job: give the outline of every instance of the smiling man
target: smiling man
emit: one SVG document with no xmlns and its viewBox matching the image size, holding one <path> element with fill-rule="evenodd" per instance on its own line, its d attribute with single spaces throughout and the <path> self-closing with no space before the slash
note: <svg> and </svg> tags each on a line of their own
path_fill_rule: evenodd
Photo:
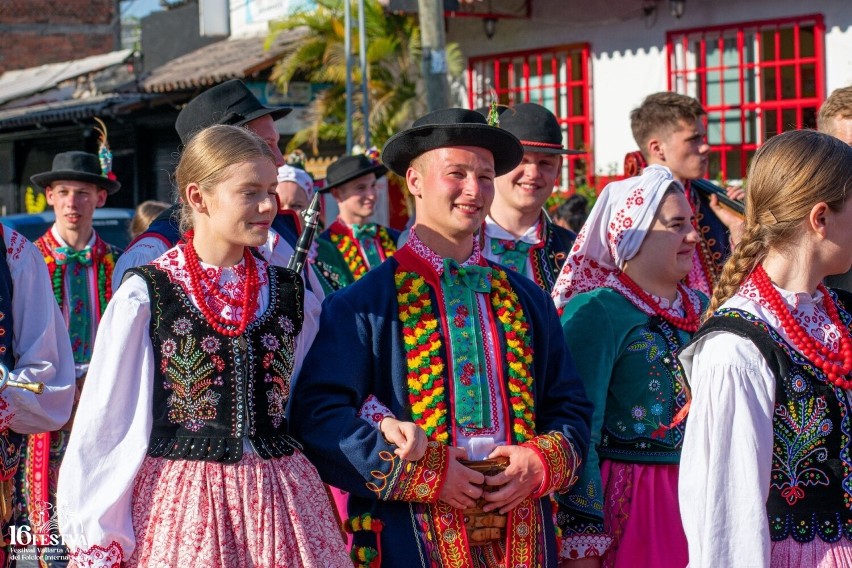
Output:
<svg viewBox="0 0 852 568">
<path fill-rule="evenodd" d="M 34 243 L 43 256 L 50 274 L 54 293 L 68 329 L 75 366 L 77 385 L 77 400 L 87 372 L 99 322 L 112 293 L 112 273 L 120 251 L 99 237 L 93 227 L 94 210 L 105 205 L 108 196 L 121 188 L 107 165 L 104 171 L 97 155 L 78 151 L 59 153 L 54 158 L 51 171 L 33 175 L 31 181 L 44 189 L 48 204 L 54 209 L 56 219 L 53 226 Z M 32 515 L 49 503 L 55 506 L 56 479 L 69 438 L 73 414 L 72 419 L 58 431 L 30 435 L 22 457 L 26 466 L 20 470 L 26 479 L 23 505 Z M 40 550 L 45 566 L 64 566 L 51 558 L 57 555 Z"/>
<path fill-rule="evenodd" d="M 294 387 L 290 426 L 326 482 L 350 492 L 347 527 L 353 532 L 353 555 L 385 568 L 409 568 L 416 566 L 491 568 L 524 565 L 534 568 L 556 568 L 557 552 L 550 493 L 570 489 L 588 445 L 590 407 L 568 351 L 551 298 L 528 279 L 482 257 L 476 235 L 494 198 L 494 178 L 514 169 L 524 152 L 516 136 L 488 124 L 479 112 L 449 108 L 426 115 L 387 142 L 382 159 L 391 170 L 405 178 L 416 206 L 416 222 L 405 245 L 391 258 L 348 287 L 329 296 L 323 307 L 320 330 Z M 378 429 L 386 416 L 411 421 L 424 430 L 429 441 L 424 457 L 414 463 L 400 459 Z"/>
<path fill-rule="evenodd" d="M 325 190 L 330 190 L 339 208 L 338 218 L 321 234 L 321 239 L 331 242 L 341 254 L 346 263 L 351 276 L 350 281 L 356 281 L 370 270 L 376 267 L 394 254 L 400 232 L 369 221 L 375 210 L 377 197 L 376 181 L 387 172 L 387 168 L 380 163 L 371 160 L 367 155 L 344 156 L 330 165 L 327 171 Z"/>
<path fill-rule="evenodd" d="M 532 279 L 546 292 L 550 292 L 577 235 L 553 223 L 542 207 L 551 194 L 562 169 L 563 155 L 582 153 L 564 148 L 562 131 L 554 114 L 542 106 L 532 103 L 522 103 L 504 110 L 499 117 L 500 127 L 518 137 L 524 149 L 523 160 L 513 170 L 495 179 L 495 196 L 483 232 L 483 253 L 486 258 L 502 264 Z"/>
</svg>

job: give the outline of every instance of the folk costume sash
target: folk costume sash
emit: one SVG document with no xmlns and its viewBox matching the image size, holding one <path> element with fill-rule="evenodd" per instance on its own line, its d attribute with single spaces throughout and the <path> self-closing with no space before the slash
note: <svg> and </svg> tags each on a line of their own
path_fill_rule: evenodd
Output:
<svg viewBox="0 0 852 568">
<path fill-rule="evenodd" d="M 338 218 L 328 228 L 329 239 L 337 248 L 343 257 L 353 277 L 357 281 L 372 268 L 377 266 L 396 252 L 396 246 L 394 242 L 386 228 L 375 224 L 354 225 L 352 229 Z M 353 233 L 356 227 L 358 231 L 357 235 Z"/>
<path fill-rule="evenodd" d="M 444 259 L 444 270 L 440 280 L 444 299 L 444 312 L 452 317 L 447 326 L 450 334 L 449 347 L 453 364 L 453 390 L 455 394 L 454 415 L 457 424 L 463 428 L 480 429 L 490 426 L 489 401 L 491 397 L 485 364 L 484 341 L 480 326 L 480 317 L 476 293 L 489 293 L 491 289 L 491 268 L 481 266 L 471 266 L 461 267 L 454 259 Z"/>
<path fill-rule="evenodd" d="M 446 312 L 447 299 L 443 279 L 409 247 L 405 247 L 395 256 L 399 263 L 395 276 L 399 314 L 407 356 L 409 395 L 413 421 L 422 427 L 431 441 L 447 444 L 459 424 L 455 409 L 459 406 L 452 346 L 445 345 L 454 341 L 452 314 Z M 505 347 L 496 349 L 500 379 L 507 387 L 508 417 L 512 425 L 511 442 L 518 444 L 530 441 L 535 435 L 535 413 L 532 395 L 532 352 L 529 325 L 522 306 L 503 268 L 479 265 L 462 273 L 450 261 L 444 267 L 457 272 L 450 278 L 467 280 L 465 285 L 452 283 L 470 290 L 469 284 L 489 295 L 489 305 L 496 324 L 498 338 Z M 538 566 L 540 559 L 539 537 L 542 521 L 540 508 L 535 499 L 529 497 L 508 514 L 506 542 L 485 545 L 481 555 L 505 566 Z M 463 512 L 439 501 L 425 506 L 423 521 L 434 538 L 430 540 L 441 560 L 440 566 L 475 566 L 474 554 L 468 542 Z M 490 288 L 483 283 L 487 280 L 490 271 Z M 468 343 L 474 340 L 469 336 L 462 339 Z"/>
<path fill-rule="evenodd" d="M 79 252 L 61 243 L 50 229 L 34 243 L 45 259 L 53 286 L 54 295 L 67 322 L 75 364 L 87 364 L 91 358 L 94 333 L 112 295 L 111 282 L 118 251 L 104 241 L 95 232 L 93 244 Z M 54 452 L 63 452 L 68 440 L 68 434 L 63 432 L 53 433 L 49 432 L 29 435 L 26 458 L 27 502 L 31 508 L 50 502 L 51 456 L 51 445 L 55 446 Z M 94 288 L 89 278 L 90 269 L 94 274 Z"/>
</svg>

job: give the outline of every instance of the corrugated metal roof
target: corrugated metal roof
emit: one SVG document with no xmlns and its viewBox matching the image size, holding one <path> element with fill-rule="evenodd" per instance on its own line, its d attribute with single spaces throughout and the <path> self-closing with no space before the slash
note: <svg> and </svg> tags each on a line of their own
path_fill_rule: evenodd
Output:
<svg viewBox="0 0 852 568">
<path fill-rule="evenodd" d="M 55 87 L 64 81 L 125 62 L 133 53 L 132 49 L 127 49 L 65 62 L 49 64 L 27 69 L 8 71 L 0 76 L 0 105 L 12 100 L 26 96 Z"/>
<path fill-rule="evenodd" d="M 94 116 L 114 116 L 126 112 L 127 108 L 148 99 L 157 98 L 153 95 L 135 94 L 107 94 L 81 99 L 77 99 L 0 111 L 0 130 L 36 125 L 41 125 L 78 119 L 85 119 Z"/>
<path fill-rule="evenodd" d="M 162 93 L 189 90 L 215 85 L 231 79 L 243 79 L 272 66 L 288 49 L 291 44 L 305 34 L 307 30 L 298 29 L 280 33 L 268 50 L 264 47 L 266 36 L 243 38 L 229 38 L 206 46 L 171 61 L 155 69 L 140 82 L 140 89 L 145 92 Z"/>
</svg>

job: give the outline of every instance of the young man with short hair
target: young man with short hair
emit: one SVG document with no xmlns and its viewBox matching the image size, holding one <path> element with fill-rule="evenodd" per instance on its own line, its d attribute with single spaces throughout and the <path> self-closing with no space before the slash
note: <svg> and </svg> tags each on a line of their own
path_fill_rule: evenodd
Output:
<svg viewBox="0 0 852 568">
<path fill-rule="evenodd" d="M 351 281 L 357 281 L 369 271 L 375 268 L 395 253 L 400 232 L 370 221 L 375 209 L 377 197 L 376 181 L 388 171 L 386 167 L 363 154 L 341 157 L 328 167 L 324 191 L 331 191 L 339 209 L 338 217 L 321 235 L 321 239 L 331 242 L 341 254 L 351 274 Z"/>
<path fill-rule="evenodd" d="M 415 201 L 417 219 L 405 245 L 391 258 L 348 287 L 329 296 L 324 305 L 319 332 L 294 387 L 290 425 L 325 482 L 350 492 L 347 525 L 353 533 L 353 555 L 386 568 L 429 566 L 485 568 L 526 565 L 532 568 L 556 568 L 558 556 L 550 493 L 571 488 L 588 445 L 591 409 L 564 340 L 554 305 L 548 295 L 527 278 L 483 258 L 476 235 L 494 198 L 493 178 L 511 171 L 522 159 L 523 149 L 514 135 L 489 125 L 479 112 L 449 108 L 426 115 L 387 142 L 382 159 L 392 171 L 405 178 Z M 429 437 L 425 455 L 415 463 L 400 459 L 380 430 L 384 418 L 415 422 Z"/>
<path fill-rule="evenodd" d="M 630 115 L 632 133 L 644 159 L 645 165 L 661 165 L 667 167 L 675 178 L 683 184 L 697 221 L 701 237 L 693 259 L 693 268 L 686 280 L 689 286 L 702 292 L 710 296 L 723 266 L 742 230 L 743 220 L 740 215 L 720 205 L 717 196 L 709 197 L 692 189 L 689 181 L 706 176 L 708 166 L 710 147 L 707 142 L 704 121 L 706 112 L 698 101 L 688 96 L 670 92 L 659 92 L 646 97 L 640 106 L 632 111 Z M 744 194 L 741 189 L 733 189 L 728 192 L 731 198 L 740 199 Z"/>
<path fill-rule="evenodd" d="M 562 130 L 554 114 L 542 106 L 532 103 L 522 103 L 502 110 L 499 116 L 499 127 L 513 134 L 520 140 L 524 150 L 522 161 L 511 171 L 495 179 L 495 197 L 481 233 L 483 240 L 483 253 L 486 258 L 502 264 L 530 278 L 546 292 L 550 293 L 576 237 L 575 233 L 555 224 L 543 209 L 544 203 L 552 193 L 562 170 L 563 156 L 582 153 L 564 148 Z"/>
</svg>

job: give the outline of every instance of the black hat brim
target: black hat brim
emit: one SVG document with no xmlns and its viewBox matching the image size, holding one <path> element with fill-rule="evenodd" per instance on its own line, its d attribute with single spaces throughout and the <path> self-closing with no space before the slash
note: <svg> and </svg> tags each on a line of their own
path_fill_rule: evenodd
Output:
<svg viewBox="0 0 852 568">
<path fill-rule="evenodd" d="M 274 122 L 286 116 L 292 112 L 293 108 L 289 107 L 262 107 L 248 114 L 241 120 L 233 124 L 241 127 L 242 126 L 258 118 L 268 115 L 270 115 Z"/>
<path fill-rule="evenodd" d="M 527 145 L 522 141 L 524 152 L 536 152 L 546 154 L 575 155 L 585 154 L 585 152 L 578 150 L 559 148 L 552 148 L 537 146 L 531 146 Z"/>
<path fill-rule="evenodd" d="M 119 190 L 121 186 L 120 182 L 103 177 L 105 176 L 70 170 L 58 170 L 33 175 L 30 179 L 34 183 L 43 189 L 45 189 L 55 181 L 76 181 L 90 183 L 106 190 L 109 195 L 114 194 Z"/>
<path fill-rule="evenodd" d="M 390 138 L 382 151 L 382 160 L 392 172 L 404 177 L 410 164 L 417 157 L 428 151 L 444 147 L 470 146 L 483 148 L 493 153 L 495 174 L 501 176 L 515 168 L 523 158 L 523 149 L 517 138 L 507 131 L 484 124 L 472 123 L 447 125 L 422 125 L 399 133 Z"/>
<path fill-rule="evenodd" d="M 375 174 L 377 179 L 387 174 L 388 168 L 382 164 L 378 164 L 369 168 L 357 171 L 337 181 L 332 185 L 326 185 L 319 191 L 322 193 L 326 193 L 332 189 L 371 173 Z"/>
</svg>

